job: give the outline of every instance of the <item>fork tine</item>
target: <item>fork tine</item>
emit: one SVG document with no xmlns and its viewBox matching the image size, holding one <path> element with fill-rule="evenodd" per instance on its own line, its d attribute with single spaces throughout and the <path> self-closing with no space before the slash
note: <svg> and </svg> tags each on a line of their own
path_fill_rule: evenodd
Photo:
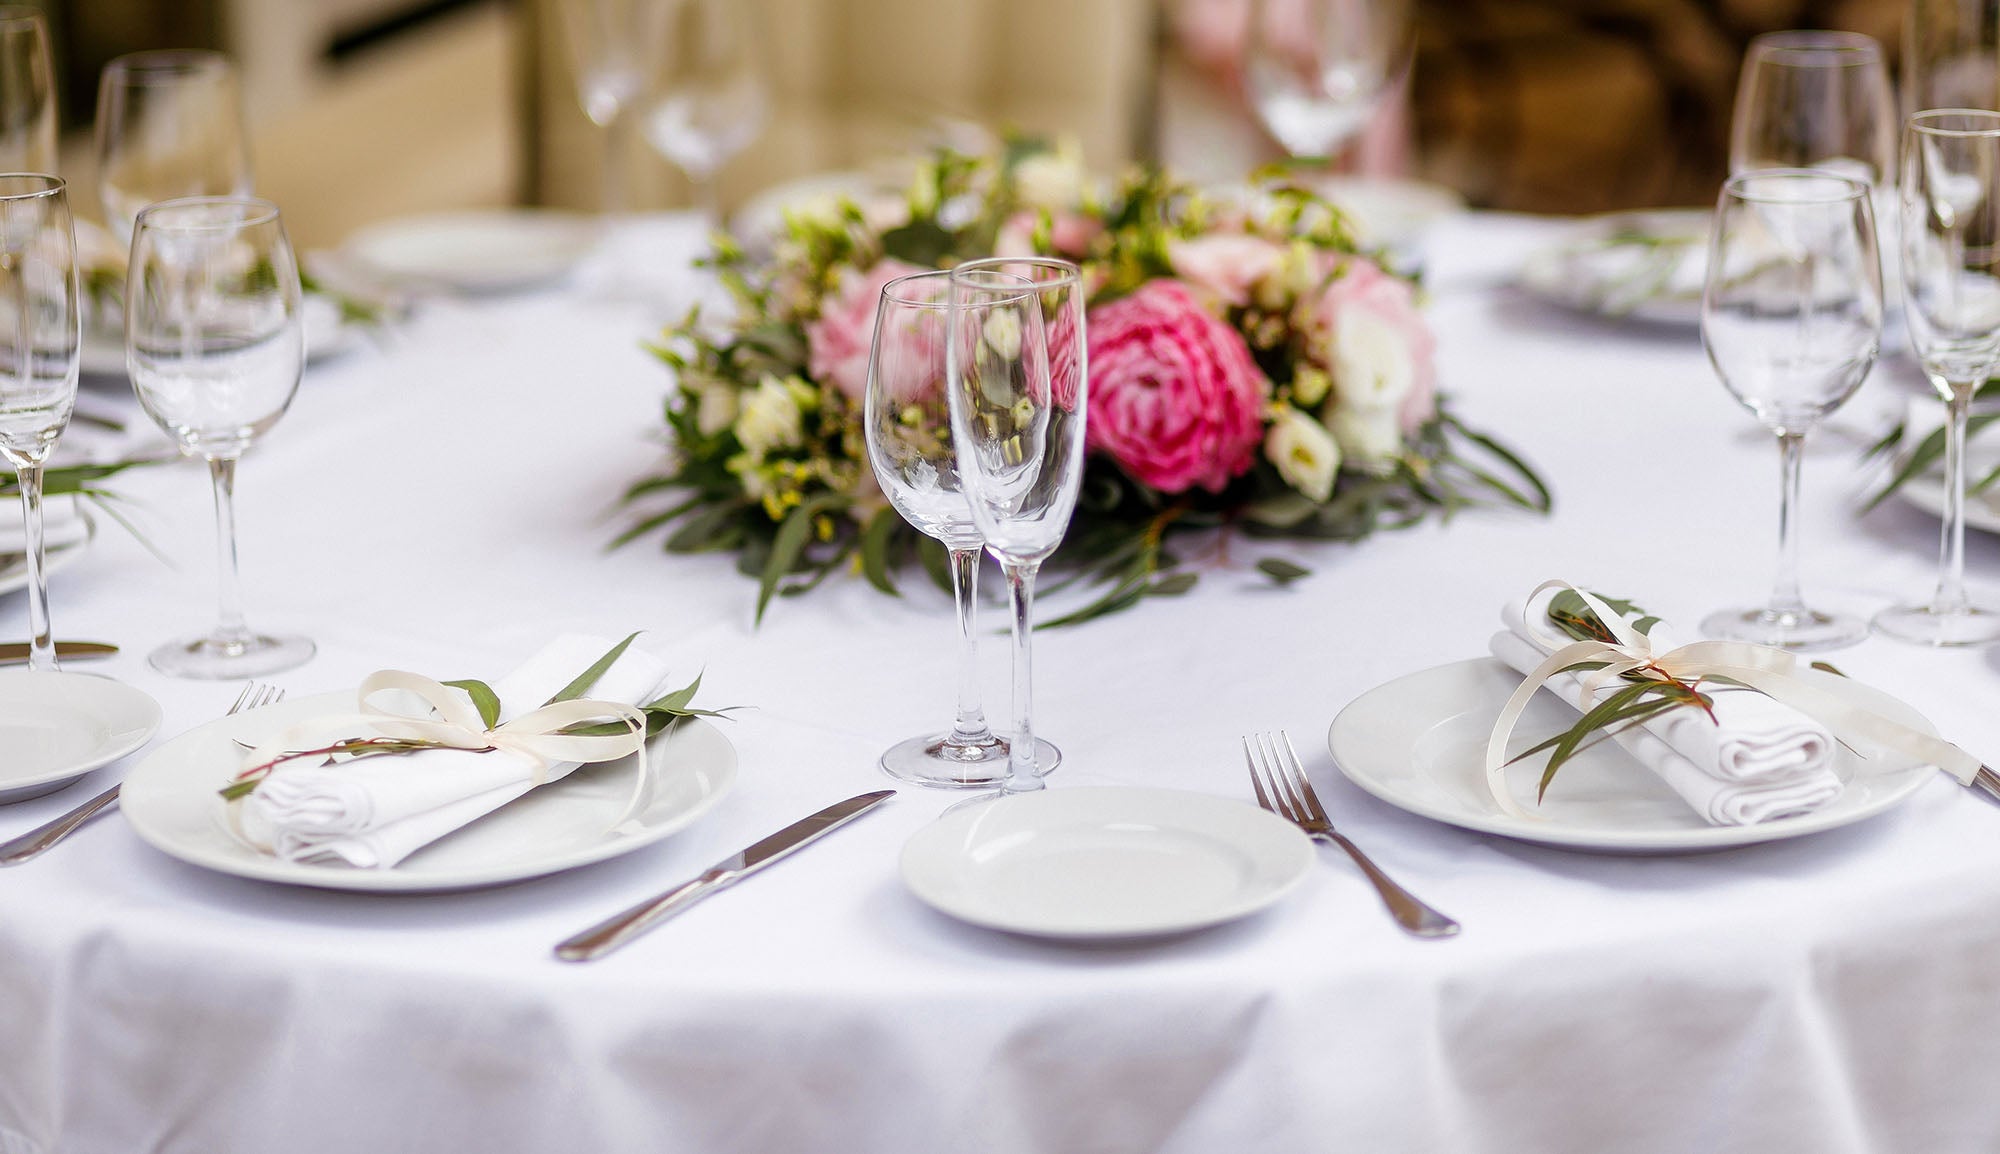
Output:
<svg viewBox="0 0 2000 1154">
<path fill-rule="evenodd" d="M 1279 737 L 1283 740 L 1285 749 L 1289 759 L 1287 767 L 1290 774 L 1297 783 L 1307 811 L 1312 818 L 1319 821 L 1329 820 L 1316 795 L 1297 752 L 1285 731 L 1279 731 Z"/>
<path fill-rule="evenodd" d="M 253 692 L 257 687 L 257 682 L 246 682 L 237 698 L 226 712 L 231 714 L 243 711 Z"/>
<path fill-rule="evenodd" d="M 1267 794 L 1260 776 L 1258 764 L 1253 754 L 1250 739 L 1243 736 L 1242 742 L 1254 791 L 1260 806 L 1268 811 L 1279 812 Z"/>
<path fill-rule="evenodd" d="M 1296 785 L 1290 778 L 1288 770 L 1282 765 L 1269 733 L 1259 733 L 1257 739 L 1261 754 L 1274 791 L 1279 797 L 1286 816 L 1297 822 L 1307 821 L 1308 811 L 1300 799 Z"/>
</svg>

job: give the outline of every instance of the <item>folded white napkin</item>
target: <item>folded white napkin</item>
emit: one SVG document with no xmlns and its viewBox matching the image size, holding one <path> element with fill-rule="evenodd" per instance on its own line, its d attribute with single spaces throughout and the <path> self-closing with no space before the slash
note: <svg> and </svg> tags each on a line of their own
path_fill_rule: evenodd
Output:
<svg viewBox="0 0 2000 1154">
<path fill-rule="evenodd" d="M 374 868 L 391 868 L 416 850 L 520 797 L 536 786 L 533 760 L 507 751 L 483 753 L 442 749 L 360 758 L 339 765 L 281 765 L 245 800 L 241 814 L 244 834 L 283 860 Z M 582 635 L 562 635 L 507 676 L 491 683 L 502 704 L 501 723 L 537 709 L 611 649 L 613 641 Z M 630 646 L 584 696 L 637 706 L 656 697 L 668 671 L 663 661 Z M 542 781 L 555 781 L 576 768 L 576 762 L 549 766 Z"/>
<path fill-rule="evenodd" d="M 89 524 L 72 495 L 48 497 L 43 503 L 44 549 L 55 549 L 82 542 L 89 535 Z M 9 497 L 0 508 L 0 554 L 21 554 L 26 550 L 25 533 L 18 497 Z"/>
<path fill-rule="evenodd" d="M 1671 709 L 1640 726 L 1623 728 L 1612 738 L 1656 774 L 1712 825 L 1747 825 L 1808 812 L 1828 803 L 1841 792 L 1842 784 L 1832 767 L 1837 745 L 1829 731 L 1798 710 L 1753 691 L 1712 692 L 1714 720 L 1698 710 Z M 1538 641 L 1527 627 L 1529 611 L 1539 623 L 1555 591 L 1547 591 L 1530 604 L 1510 603 L 1502 612 L 1505 631 L 1494 635 L 1489 646 L 1493 655 L 1525 675 L 1555 650 Z M 1581 712 L 1623 683 L 1614 679 L 1586 703 L 1582 674 L 1558 673 L 1544 687 Z M 1664 652 L 1681 644 L 1663 621 L 1648 631 L 1657 651 Z"/>
</svg>

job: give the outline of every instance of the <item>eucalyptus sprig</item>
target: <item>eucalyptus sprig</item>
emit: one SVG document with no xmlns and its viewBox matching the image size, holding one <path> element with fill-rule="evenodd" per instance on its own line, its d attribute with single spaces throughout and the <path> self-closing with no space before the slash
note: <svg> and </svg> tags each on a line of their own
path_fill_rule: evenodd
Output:
<svg viewBox="0 0 2000 1154">
<path fill-rule="evenodd" d="M 1906 456 L 1897 462 L 1889 480 L 1862 505 L 1862 513 L 1870 511 L 1908 482 L 1924 473 L 1940 462 L 1945 452 L 1946 428 L 1942 426 L 1932 431 Z M 1907 423 L 1899 420 L 1886 434 L 1864 452 L 1864 461 L 1893 456 L 1907 434 Z M 1967 439 L 2000 418 L 2000 412 L 1987 411 L 1971 414 L 1966 421 Z M 1989 379 L 1974 392 L 1973 404 L 2000 401 L 2000 379 Z M 1968 481 L 1967 494 L 1978 494 L 2000 481 L 2000 465 L 1979 477 Z"/>
</svg>

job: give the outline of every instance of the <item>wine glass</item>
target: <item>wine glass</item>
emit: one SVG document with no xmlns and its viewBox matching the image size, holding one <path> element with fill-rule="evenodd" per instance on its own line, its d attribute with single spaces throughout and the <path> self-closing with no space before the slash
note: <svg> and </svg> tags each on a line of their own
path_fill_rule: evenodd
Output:
<svg viewBox="0 0 2000 1154">
<path fill-rule="evenodd" d="M 1996 197 L 1996 169 L 2000 169 L 2000 111 L 1945 109 L 1916 113 L 1905 125 L 1901 190 L 1902 262 L 1905 308 L 1912 345 L 1928 380 L 1946 403 L 1945 499 L 1939 581 L 1930 603 L 1886 609 L 1873 620 L 1878 631 L 1898 639 L 1939 646 L 1983 644 L 2000 638 L 2000 614 L 1972 603 L 1964 587 L 1965 438 L 1970 407 L 1976 390 L 2000 368 L 2000 201 Z"/>
<path fill-rule="evenodd" d="M 1797 649 L 1820 649 L 1853 643 L 1866 636 L 1867 624 L 1857 617 L 1814 610 L 1803 601 L 1799 589 L 1797 508 L 1802 451 L 1806 436 L 1861 385 L 1879 353 L 1883 300 L 1870 186 L 1862 180 L 1816 169 L 1753 170 L 1726 182 L 1715 213 L 1701 316 L 1702 339 L 1712 365 L 1727 389 L 1777 437 L 1781 458 L 1778 574 L 1769 601 L 1763 608 L 1722 610 L 1703 620 L 1702 629 L 1712 636 Z"/>
<path fill-rule="evenodd" d="M 968 500 L 960 485 L 945 389 L 950 313 L 950 273 L 936 270 L 892 279 L 883 287 L 876 317 L 865 398 L 864 427 L 870 463 L 885 495 L 908 523 L 943 544 L 949 553 L 960 640 L 960 666 L 957 719 L 951 731 L 905 739 L 884 752 L 879 763 L 893 777 L 921 784 L 957 787 L 995 786 L 1005 777 L 1009 743 L 990 730 L 981 707 L 977 665 L 976 592 L 982 541 Z M 1039 771 L 1045 773 L 1060 761 L 1060 753 L 1046 741 L 1036 742 Z"/>
<path fill-rule="evenodd" d="M 51 637 L 44 566 L 42 480 L 45 463 L 69 421 L 77 394 L 81 331 L 80 288 L 74 229 L 64 181 L 50 175 L 16 173 L 0 175 L 0 454 L 15 471 L 23 506 L 26 562 L 29 576 L 30 670 L 55 671 L 58 666 Z"/>
<path fill-rule="evenodd" d="M 1003 794 L 1042 789 L 1032 753 L 1032 597 L 1038 569 L 1060 544 L 1075 505 L 1082 479 L 1087 392 L 1084 298 L 1078 267 L 1061 260 L 997 258 L 964 263 L 951 270 L 947 389 L 955 458 L 978 532 L 1007 577 L 1012 610 L 1014 727 Z"/>
<path fill-rule="evenodd" d="M 1896 144 L 1893 100 L 1879 45 L 1870 37 L 1850 32 L 1799 30 L 1764 34 L 1753 39 L 1743 62 L 1732 119 L 1729 170 L 1732 175 L 1759 169 L 1816 168 L 1854 177 L 1877 189 L 1893 181 Z"/>
<path fill-rule="evenodd" d="M 1953 108 L 2000 108 L 2000 0 L 1913 0 L 1908 8 L 1903 40 L 1903 69 L 1900 77 L 1901 111 L 1905 117 L 1919 110 Z"/>
<path fill-rule="evenodd" d="M 626 162 L 628 158 L 632 109 L 652 85 L 664 50 L 666 32 L 676 0 L 562 0 L 561 11 L 575 67 L 579 102 L 589 121 L 606 132 L 601 171 L 600 204 L 607 215 L 621 214 L 627 206 Z"/>
<path fill-rule="evenodd" d="M 0 6 L 0 172 L 51 173 L 57 169 L 57 113 L 51 54 L 45 18 L 36 7 Z"/>
<path fill-rule="evenodd" d="M 1415 45 L 1411 0 L 1253 0 L 1244 43 L 1243 80 L 1262 124 L 1294 158 L 1332 159 L 1366 127 L 1384 93 L 1393 88 L 1409 66 Z"/>
<path fill-rule="evenodd" d="M 119 57 L 106 66 L 101 77 L 95 139 L 99 190 L 107 223 L 122 244 L 131 244 L 135 219 L 146 205 L 169 199 L 200 196 L 243 197 L 253 188 L 236 66 L 225 56 L 213 51 L 167 50 L 142 52 Z"/>
<path fill-rule="evenodd" d="M 150 417 L 173 437 L 183 455 L 205 459 L 213 482 L 218 546 L 219 622 L 208 634 L 169 642 L 148 655 L 153 667 L 172 676 L 217 679 L 257 676 L 295 667 L 313 655 L 314 643 L 302 637 L 253 633 L 242 618 L 235 539 L 234 488 L 237 459 L 283 415 L 296 390 L 304 362 L 298 267 L 276 206 L 257 198 L 198 197 L 163 201 L 141 210 L 136 223 L 126 287 L 127 366 L 139 400 Z"/>
<path fill-rule="evenodd" d="M 669 55 L 658 92 L 653 95 L 643 119 L 643 132 L 650 145 L 664 158 L 682 170 L 693 186 L 697 206 L 711 225 L 721 222 L 714 177 L 725 163 L 750 145 L 761 132 L 768 114 L 768 100 L 746 7 L 740 0 L 681 0 L 669 42 Z"/>
</svg>

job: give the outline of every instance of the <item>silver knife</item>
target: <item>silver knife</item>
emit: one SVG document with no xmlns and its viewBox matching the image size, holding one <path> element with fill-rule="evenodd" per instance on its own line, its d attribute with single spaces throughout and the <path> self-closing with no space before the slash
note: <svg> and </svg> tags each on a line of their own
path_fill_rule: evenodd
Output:
<svg viewBox="0 0 2000 1154">
<path fill-rule="evenodd" d="M 838 802 L 767 837 L 709 869 L 692 880 L 634 906 L 556 945 L 555 954 L 559 960 L 577 962 L 592 960 L 618 948 L 705 897 L 763 869 L 856 818 L 896 794 L 894 789 L 870 792 Z"/>
<path fill-rule="evenodd" d="M 118 646 L 106 643 L 62 640 L 54 643 L 57 659 L 85 660 L 113 655 L 118 652 Z M 0 643 L 0 665 L 23 664 L 29 660 L 30 646 L 24 642 Z"/>
</svg>

